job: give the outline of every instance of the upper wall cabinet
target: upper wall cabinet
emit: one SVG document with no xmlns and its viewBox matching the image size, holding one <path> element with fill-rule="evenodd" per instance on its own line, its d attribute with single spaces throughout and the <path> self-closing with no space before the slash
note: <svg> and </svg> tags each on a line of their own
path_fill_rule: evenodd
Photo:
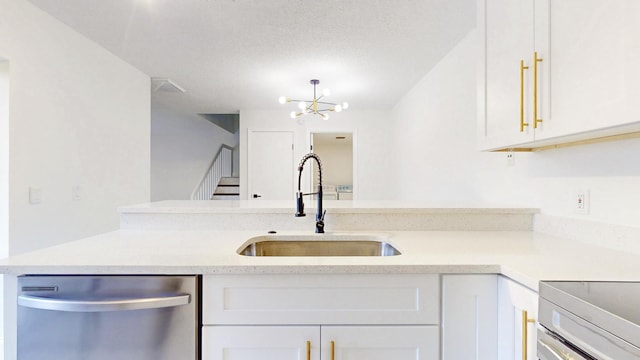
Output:
<svg viewBox="0 0 640 360">
<path fill-rule="evenodd" d="M 479 111 L 481 142 L 482 149 L 492 149 L 511 144 L 527 143 L 534 140 L 533 126 L 529 127 L 530 115 L 528 109 L 530 105 L 530 84 L 532 77 L 528 68 L 535 50 L 534 31 L 535 22 L 533 8 L 533 0 L 479 0 L 478 5 L 478 25 L 482 45 L 481 64 L 479 71 Z"/>
<path fill-rule="evenodd" d="M 604 2 L 600 0 L 478 0 L 478 26 L 481 44 L 479 75 L 479 123 L 480 145 L 482 150 L 530 149 L 630 133 L 640 131 L 640 108 L 636 105 L 640 97 L 640 24 L 640 3 L 636 0 L 615 0 Z"/>
</svg>

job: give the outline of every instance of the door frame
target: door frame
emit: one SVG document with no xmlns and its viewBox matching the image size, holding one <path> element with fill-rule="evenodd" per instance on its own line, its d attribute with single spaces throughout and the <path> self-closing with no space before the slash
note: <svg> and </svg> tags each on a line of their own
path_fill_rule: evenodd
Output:
<svg viewBox="0 0 640 360">
<path fill-rule="evenodd" d="M 252 154 L 252 143 L 251 139 L 253 133 L 269 132 L 286 133 L 290 133 L 292 138 L 291 165 L 291 171 L 292 183 L 294 187 L 298 184 L 296 183 L 295 162 L 295 133 L 293 130 L 282 128 L 283 129 L 261 128 L 247 128 L 247 181 L 246 200 L 252 200 L 251 196 L 253 183 L 251 171 L 252 171 L 252 160 L 250 155 Z M 293 195 L 296 189 L 291 189 L 292 199 L 294 199 Z"/>
<path fill-rule="evenodd" d="M 0 257 L 4 257 L 9 256 L 9 202 L 10 196 L 9 175 L 10 165 L 9 167 L 10 126 L 9 122 L 10 110 L 10 77 L 11 65 L 9 60 L 0 56 L 0 112 L 0 144 L 0 240 Z"/>
<path fill-rule="evenodd" d="M 349 133 L 352 134 L 352 156 L 353 160 L 352 169 L 352 196 L 353 200 L 358 200 L 358 193 L 357 168 L 358 170 L 357 161 L 357 151 L 358 147 L 357 136 L 357 130 L 349 128 L 309 128 L 307 131 L 306 142 L 307 140 L 306 149 L 312 152 L 313 139 L 313 134 Z M 311 171 L 308 179 L 310 184 L 313 184 L 313 171 Z"/>
</svg>

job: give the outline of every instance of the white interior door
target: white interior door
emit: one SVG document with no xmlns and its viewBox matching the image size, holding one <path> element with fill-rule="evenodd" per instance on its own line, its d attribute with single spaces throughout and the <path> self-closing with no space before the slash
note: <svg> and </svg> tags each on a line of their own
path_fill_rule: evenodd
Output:
<svg viewBox="0 0 640 360">
<path fill-rule="evenodd" d="M 295 166 L 293 156 L 293 131 L 261 131 L 249 130 L 248 139 L 248 199 L 277 200 L 293 200 L 295 191 L 294 186 L 294 176 Z"/>
</svg>

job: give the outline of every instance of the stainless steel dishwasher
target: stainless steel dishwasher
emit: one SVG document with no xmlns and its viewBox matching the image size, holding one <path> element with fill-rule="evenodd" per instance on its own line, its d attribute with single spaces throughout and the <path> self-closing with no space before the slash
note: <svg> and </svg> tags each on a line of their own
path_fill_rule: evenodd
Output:
<svg viewBox="0 0 640 360">
<path fill-rule="evenodd" d="M 83 360 L 130 359 L 141 360 L 169 360 L 198 359 L 200 334 L 199 303 L 200 279 L 196 276 L 21 276 L 18 280 L 18 337 L 17 359 L 22 360 L 44 360 L 48 359 Z"/>
</svg>

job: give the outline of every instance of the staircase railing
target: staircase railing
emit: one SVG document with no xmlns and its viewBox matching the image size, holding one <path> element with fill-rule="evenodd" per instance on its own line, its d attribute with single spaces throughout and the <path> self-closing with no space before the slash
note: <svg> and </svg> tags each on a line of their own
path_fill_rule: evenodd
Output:
<svg viewBox="0 0 640 360">
<path fill-rule="evenodd" d="M 202 179 L 194 190 L 191 195 L 191 200 L 211 200 L 214 192 L 219 183 L 221 178 L 225 177 L 229 177 L 232 175 L 233 165 L 233 148 L 223 144 L 220 148 Z"/>
</svg>

